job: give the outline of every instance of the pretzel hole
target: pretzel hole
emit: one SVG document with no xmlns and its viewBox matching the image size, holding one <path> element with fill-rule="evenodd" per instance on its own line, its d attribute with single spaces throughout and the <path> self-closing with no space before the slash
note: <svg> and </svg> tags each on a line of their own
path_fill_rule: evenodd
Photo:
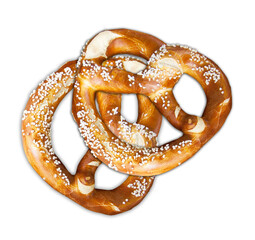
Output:
<svg viewBox="0 0 255 240">
<path fill-rule="evenodd" d="M 202 116 L 204 110 L 206 105 L 206 96 L 201 86 L 195 79 L 190 76 L 186 74 L 183 74 L 179 81 L 175 86 L 173 90 L 173 93 L 177 101 L 183 110 L 189 114 L 193 115 Z"/>
<path fill-rule="evenodd" d="M 161 126 L 157 139 L 158 145 L 162 145 L 178 138 L 182 136 L 182 132 L 173 127 L 163 115 L 162 116 L 162 121 Z"/>
<path fill-rule="evenodd" d="M 120 173 L 109 168 L 104 164 L 101 164 L 98 168 L 95 174 L 95 188 L 100 189 L 110 190 L 115 188 L 117 187 L 125 181 L 127 177 L 127 175 Z"/>
<path fill-rule="evenodd" d="M 99 98 L 95 97 L 95 104 L 97 111 L 101 118 L 101 113 L 99 107 L 98 99 Z"/>
<path fill-rule="evenodd" d="M 71 174 L 73 174 L 76 172 L 77 166 L 81 159 L 84 155 L 87 149 L 83 141 L 77 128 L 77 125 L 72 117 L 70 105 L 72 101 L 72 92 L 70 92 L 60 103 L 54 114 L 51 128 L 51 132 L 52 144 L 54 151 L 61 160 Z"/>
<path fill-rule="evenodd" d="M 121 109 L 121 114 L 128 122 L 132 123 L 136 122 L 136 121 L 138 117 L 138 102 L 136 94 L 122 94 Z"/>
</svg>

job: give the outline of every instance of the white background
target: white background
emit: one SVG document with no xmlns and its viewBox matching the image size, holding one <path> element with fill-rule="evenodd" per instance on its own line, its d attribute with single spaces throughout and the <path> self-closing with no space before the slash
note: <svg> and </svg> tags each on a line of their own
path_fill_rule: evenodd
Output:
<svg viewBox="0 0 255 240">
<path fill-rule="evenodd" d="M 253 1 L 170 1 L 73 1 L 2 1 L 0 8 L 1 36 L 0 52 L 1 56 L 1 173 L 0 217 L 1 221 L 0 239 L 7 239 L 142 239 L 173 239 L 178 240 L 199 239 L 255 239 L 255 204 L 254 185 L 255 181 L 254 126 L 255 115 L 254 110 L 254 63 L 255 45 L 254 28 L 255 18 Z M 115 216 L 108 216 L 92 212 L 83 208 L 55 191 L 44 182 L 30 166 L 23 152 L 21 141 L 21 115 L 30 94 L 40 81 L 66 61 L 77 58 L 85 41 L 101 30 L 112 28 L 129 28 L 149 33 L 169 43 L 180 43 L 192 46 L 212 59 L 221 67 L 228 77 L 232 87 L 233 99 L 233 108 L 230 115 L 222 129 L 203 149 L 185 164 L 156 178 L 154 186 L 144 201 L 131 211 Z M 53 142 L 55 150 L 71 172 L 75 172 L 76 167 L 86 149 L 70 113 L 71 107 L 71 93 L 60 105 L 53 123 Z M 176 87 L 175 93 L 182 107 L 190 113 L 201 114 L 205 101 L 202 90 L 196 82 L 185 75 Z M 96 177 L 98 187 L 110 188 L 119 184 L 126 177 L 103 166 L 98 170 Z M 123 113 L 130 120 L 135 119 L 135 97 L 124 96 Z M 164 121 L 159 138 L 160 143 L 168 141 L 180 135 Z"/>
</svg>

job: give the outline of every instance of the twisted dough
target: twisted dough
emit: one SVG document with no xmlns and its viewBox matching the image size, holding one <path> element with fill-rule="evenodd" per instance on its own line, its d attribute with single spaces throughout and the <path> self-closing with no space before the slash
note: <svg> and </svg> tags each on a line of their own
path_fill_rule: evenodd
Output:
<svg viewBox="0 0 255 240">
<path fill-rule="evenodd" d="M 67 93 L 73 88 L 74 78 L 76 71 L 76 61 L 71 61 L 62 66 L 59 70 L 53 73 L 44 81 L 37 88 L 30 97 L 23 115 L 22 126 L 22 134 L 24 150 L 30 163 L 40 176 L 50 185 L 55 189 L 84 207 L 90 210 L 106 214 L 117 214 L 129 210 L 138 204 L 147 194 L 153 182 L 154 177 L 144 177 L 130 176 L 118 187 L 112 190 L 107 190 L 95 189 L 95 181 L 94 176 L 97 168 L 101 162 L 92 155 L 90 151 L 87 152 L 79 164 L 75 175 L 70 174 L 61 161 L 55 154 L 51 144 L 50 131 L 51 122 L 55 111 L 58 105 Z M 109 103 L 110 106 L 120 111 L 121 104 L 119 95 L 108 95 L 99 94 L 99 106 L 102 110 L 101 115 L 106 119 L 112 118 L 112 124 L 107 122 L 110 129 L 120 137 L 131 143 L 138 144 L 146 144 L 153 147 L 156 143 L 156 137 L 160 128 L 161 116 L 149 100 L 142 96 L 139 101 L 139 106 L 143 100 L 143 108 L 147 106 L 143 113 L 151 116 L 156 122 L 151 124 L 150 117 L 143 117 L 141 111 L 139 114 L 139 120 L 137 124 L 130 124 L 122 119 L 121 114 L 114 114 L 114 120 L 112 117 L 112 113 L 104 107 Z M 136 130 L 134 133 L 139 134 L 141 142 L 137 142 L 137 138 L 133 138 L 133 132 L 128 132 L 127 127 Z M 112 59 L 113 65 L 119 60 L 123 65 L 126 59 Z M 134 60 L 130 60 L 134 66 L 141 64 L 141 62 Z M 126 128 L 121 129 L 124 121 Z M 104 62 L 105 66 L 110 63 Z"/>
<path fill-rule="evenodd" d="M 79 68 L 73 95 L 73 114 L 79 125 L 80 130 L 84 132 L 83 136 L 89 148 L 93 150 L 93 154 L 110 167 L 118 171 L 135 175 L 151 176 L 160 174 L 174 168 L 190 158 L 219 130 L 225 121 L 230 111 L 232 102 L 231 91 L 227 78 L 220 68 L 211 60 L 192 48 L 180 45 L 167 45 L 160 41 L 152 45 L 149 40 L 152 36 L 129 30 L 122 29 L 118 30 L 103 31 L 97 35 L 86 45 L 79 61 Z M 158 147 L 144 148 L 134 146 L 122 141 L 112 134 L 102 121 L 95 107 L 94 100 L 97 91 L 116 93 L 138 93 L 147 96 L 172 125 L 183 132 L 183 136 L 175 140 Z M 207 99 L 207 104 L 202 117 L 190 115 L 183 111 L 174 97 L 172 89 L 184 72 L 197 80 L 204 89 Z M 117 54 L 124 54 L 126 53 L 133 54 L 148 59 L 148 66 L 136 74 L 119 69 L 101 66 L 103 60 Z M 90 141 L 92 134 L 97 140 L 97 145 Z M 76 114 L 80 111 L 85 112 L 81 118 Z M 99 130 L 97 126 L 100 126 L 100 134 L 96 134 Z M 77 101 L 80 105 L 76 106 Z M 98 44 L 99 38 L 101 44 Z"/>
</svg>

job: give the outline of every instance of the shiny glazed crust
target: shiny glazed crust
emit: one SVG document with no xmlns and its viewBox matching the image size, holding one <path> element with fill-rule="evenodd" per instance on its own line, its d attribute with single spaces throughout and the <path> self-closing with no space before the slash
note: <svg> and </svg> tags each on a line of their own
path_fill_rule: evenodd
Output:
<svg viewBox="0 0 255 240">
<path fill-rule="evenodd" d="M 151 43 L 152 36 L 135 31 L 121 29 L 103 31 L 90 40 L 89 44 L 84 46 L 84 50 L 79 60 L 79 66 L 73 96 L 73 114 L 78 124 L 83 137 L 89 148 L 93 151 L 93 155 L 115 170 L 134 175 L 150 176 L 161 174 L 178 166 L 190 158 L 208 141 L 214 136 L 224 123 L 230 111 L 232 103 L 231 89 L 225 74 L 214 62 L 196 50 L 184 45 L 168 45 L 159 40 Z M 172 125 L 183 132 L 183 136 L 162 146 L 149 148 L 133 146 L 117 138 L 106 126 L 97 112 L 94 102 L 95 94 L 99 91 L 114 93 L 137 93 L 148 97 Z M 204 90 L 207 98 L 207 104 L 202 117 L 190 115 L 183 111 L 174 97 L 172 90 L 184 72 L 197 80 Z M 145 58 L 148 62 L 146 68 L 136 73 L 129 72 L 121 69 L 102 66 L 104 60 L 117 54 L 126 54 L 126 53 Z M 90 141 L 91 135 L 97 140 L 97 145 Z M 76 114 L 81 111 L 83 112 L 82 118 Z M 100 126 L 100 134 L 97 134 L 98 126 Z"/>
<path fill-rule="evenodd" d="M 169 45 L 146 33 L 125 29 L 103 31 L 94 36 L 84 47 L 80 58 L 76 61 L 68 62 L 57 71 L 53 73 L 32 92 L 23 115 L 22 124 L 22 134 L 24 150 L 31 165 L 48 184 L 58 191 L 89 210 L 106 214 L 116 214 L 127 211 L 137 205 L 145 197 L 153 183 L 154 176 L 170 170 L 183 163 L 191 157 L 206 143 L 214 136 L 224 123 L 231 109 L 232 102 L 231 89 L 225 74 L 214 62 L 194 49 L 181 45 Z M 59 158 L 55 154 L 51 144 L 50 129 L 53 116 L 58 105 L 67 93 L 74 88 L 73 96 L 72 113 L 79 127 L 80 132 L 90 150 L 85 155 L 80 162 L 75 175 L 70 174 Z M 207 98 L 207 104 L 202 117 L 190 115 L 181 109 L 174 96 L 172 91 L 182 74 L 188 74 L 197 80 L 204 90 Z M 95 189 L 95 172 L 102 161 L 113 169 L 131 175 L 118 187 L 112 190 Z M 136 93 L 139 102 L 137 123 L 132 124 L 126 121 L 121 115 L 121 93 Z M 160 146 L 156 146 L 156 140 L 161 124 L 161 113 L 176 128 L 184 133 L 180 138 Z M 129 54 L 135 57 L 128 57 L 118 54 Z M 99 113 L 96 104 L 96 98 L 98 102 Z"/>
<path fill-rule="evenodd" d="M 59 70 L 51 74 L 46 80 L 39 84 L 38 88 L 31 94 L 23 115 L 22 124 L 22 134 L 24 150 L 31 165 L 44 180 L 55 189 L 84 207 L 90 210 L 106 214 L 116 214 L 124 212 L 134 207 L 145 197 L 153 183 L 154 177 L 129 176 L 120 186 L 112 190 L 106 190 L 96 189 L 94 176 L 97 168 L 102 162 L 93 156 L 89 150 L 82 159 L 78 166 L 77 171 L 75 175 L 70 174 L 61 161 L 55 154 L 51 144 L 50 131 L 51 122 L 55 111 L 58 105 L 67 93 L 73 88 L 76 71 L 76 61 L 71 61 L 62 66 Z M 161 124 L 161 116 L 152 103 L 142 95 L 139 105 L 144 112 L 139 111 L 139 118 L 137 124 L 131 124 L 124 120 L 120 114 L 121 102 L 119 95 L 99 94 L 98 102 L 103 118 L 113 120 L 106 122 L 109 128 L 119 137 L 137 145 L 142 144 L 149 146 L 155 146 L 156 142 L 156 138 Z M 128 59 L 124 58 L 118 59 L 112 59 L 112 64 L 119 60 L 123 64 Z M 155 121 L 153 124 L 145 124 L 151 122 L 147 116 L 149 113 Z M 116 111 L 111 112 L 106 108 L 108 105 Z M 133 65 L 138 64 L 138 60 L 131 60 Z M 140 143 L 134 135 L 135 134 L 140 136 Z M 110 64 L 105 61 L 105 65 Z M 145 105 L 148 109 L 143 109 Z M 141 115 L 145 113 L 145 117 Z"/>
</svg>

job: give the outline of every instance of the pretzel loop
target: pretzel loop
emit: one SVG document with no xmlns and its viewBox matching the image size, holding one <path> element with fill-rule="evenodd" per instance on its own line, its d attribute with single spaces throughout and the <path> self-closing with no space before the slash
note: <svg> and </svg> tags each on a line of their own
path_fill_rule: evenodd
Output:
<svg viewBox="0 0 255 240">
<path fill-rule="evenodd" d="M 119 69 L 109 67 L 105 68 L 98 64 L 100 57 L 111 55 L 111 49 L 119 49 L 113 53 L 116 54 L 127 53 L 127 49 L 121 50 L 122 42 L 126 43 L 129 38 L 129 32 L 123 32 L 119 33 L 118 30 L 106 31 L 112 37 L 103 43 L 104 48 L 100 53 L 93 55 L 82 54 L 80 61 L 80 68 L 76 80 L 76 85 L 73 96 L 73 103 L 80 102 L 87 114 L 82 119 L 76 116 L 78 109 L 73 108 L 73 113 L 81 130 L 83 128 L 79 122 L 84 121 L 90 126 L 90 121 L 100 126 L 101 134 L 96 136 L 99 144 L 92 146 L 89 139 L 90 131 L 83 135 L 86 142 L 93 151 L 94 155 L 109 166 L 121 172 L 144 176 L 157 175 L 172 169 L 192 157 L 221 127 L 225 121 L 231 108 L 231 90 L 227 78 L 220 68 L 211 60 L 195 50 L 186 46 L 161 44 L 152 54 L 151 45 L 141 44 L 139 33 L 133 36 L 132 42 L 135 46 L 130 47 L 129 53 L 136 54 L 140 57 L 141 52 L 151 53 L 147 67 L 136 74 Z M 115 137 L 108 129 L 101 120 L 94 106 L 94 99 L 96 91 L 102 91 L 114 93 L 133 93 L 142 94 L 149 97 L 152 102 L 154 102 L 159 111 L 164 115 L 171 124 L 183 132 L 183 136 L 175 140 L 158 147 L 148 148 L 142 148 L 131 146 Z M 175 99 L 172 93 L 173 88 L 183 73 L 190 75 L 198 81 L 204 90 L 207 98 L 207 104 L 202 117 L 195 116 L 185 113 Z M 94 133 L 98 127 L 88 128 Z M 127 166 L 132 162 L 132 169 Z M 100 32 L 94 39 L 101 34 Z"/>
<path fill-rule="evenodd" d="M 22 128 L 23 145 L 29 161 L 33 167 L 40 175 L 43 179 L 55 189 L 86 208 L 98 212 L 106 214 L 117 214 L 129 210 L 138 204 L 147 194 L 153 182 L 154 177 L 146 177 L 130 176 L 118 187 L 112 190 L 105 190 L 95 189 L 95 181 L 94 176 L 97 169 L 101 162 L 92 155 L 90 151 L 87 152 L 80 162 L 75 175 L 70 174 L 61 161 L 55 154 L 51 145 L 50 132 L 51 121 L 55 110 L 65 95 L 73 88 L 74 78 L 76 71 L 76 62 L 72 61 L 67 63 L 41 83 L 37 89 L 31 95 L 23 115 Z M 160 127 L 161 120 L 161 116 L 148 99 L 143 96 L 143 104 L 147 101 L 148 112 L 145 108 L 145 114 L 151 114 L 148 119 L 141 116 L 133 130 L 121 129 L 122 124 L 125 123 L 126 128 L 132 128 L 134 124 L 130 124 L 124 120 L 120 114 L 115 114 L 116 118 L 113 120 L 110 112 L 105 110 L 108 104 L 120 113 L 121 108 L 121 104 L 120 100 L 115 102 L 116 98 L 120 99 L 119 95 L 101 94 L 99 104 L 103 118 L 107 119 L 110 117 L 113 121 L 111 125 L 109 121 L 107 123 L 109 127 L 116 135 L 129 142 L 139 145 L 155 146 L 156 142 L 156 137 Z M 150 117 L 157 119 L 155 124 L 150 124 Z M 118 60 L 123 63 L 126 63 L 126 58 Z M 133 66 L 138 62 L 131 59 Z M 140 138 L 134 138 L 135 134 L 139 134 Z M 118 59 L 113 60 L 114 64 Z M 154 109 L 152 112 L 148 109 Z M 139 99 L 139 106 L 141 104 Z"/>
</svg>

